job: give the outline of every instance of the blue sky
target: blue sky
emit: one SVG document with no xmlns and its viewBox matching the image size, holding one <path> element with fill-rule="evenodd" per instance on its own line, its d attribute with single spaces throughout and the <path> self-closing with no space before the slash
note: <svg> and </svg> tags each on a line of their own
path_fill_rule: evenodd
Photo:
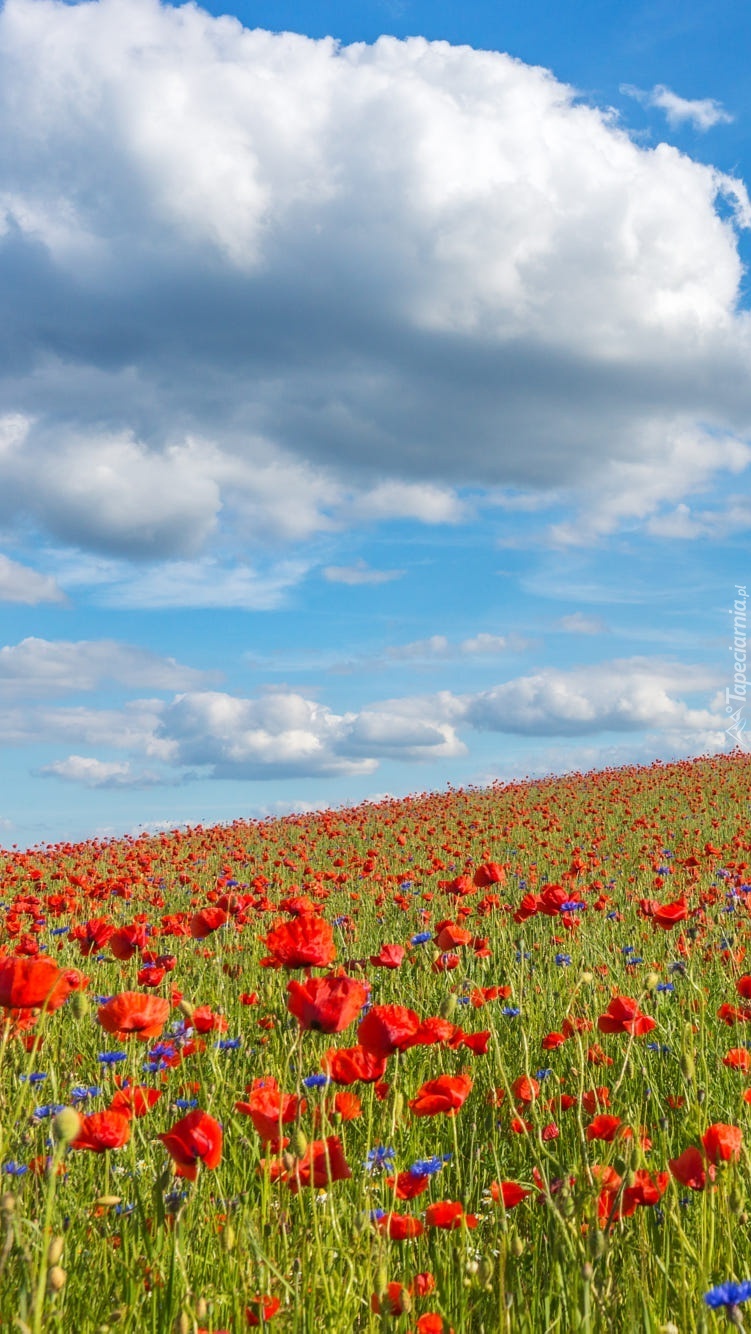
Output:
<svg viewBox="0 0 751 1334">
<path fill-rule="evenodd" d="M 751 378 L 748 44 L 751 15 L 736 3 L 550 4 L 274 3 L 177 7 L 148 0 L 8 0 L 0 11 L 0 477 L 0 841 L 9 846 L 259 815 L 458 785 L 727 750 L 732 605 L 749 583 Z"/>
</svg>

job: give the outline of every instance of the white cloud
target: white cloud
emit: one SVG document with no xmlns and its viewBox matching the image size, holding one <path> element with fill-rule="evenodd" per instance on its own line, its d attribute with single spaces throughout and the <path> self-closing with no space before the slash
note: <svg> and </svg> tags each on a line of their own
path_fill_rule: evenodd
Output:
<svg viewBox="0 0 751 1334">
<path fill-rule="evenodd" d="M 65 594 L 52 577 L 41 573 L 0 554 L 0 601 L 33 605 L 45 602 L 65 602 Z"/>
<path fill-rule="evenodd" d="M 481 632 L 476 635 L 457 642 L 449 640 L 446 636 L 437 634 L 424 639 L 387 647 L 384 655 L 386 659 L 398 662 L 423 661 L 501 654 L 511 652 L 520 652 L 531 646 L 531 642 L 518 634 L 498 635 L 485 632 Z"/>
<path fill-rule="evenodd" d="M 625 84 L 621 86 L 621 92 L 633 97 L 645 106 L 658 108 L 663 111 L 671 128 L 677 128 L 687 122 L 700 131 L 707 131 L 716 125 L 732 123 L 735 118 L 726 111 L 720 102 L 712 98 L 698 99 L 687 99 L 680 96 L 663 84 L 655 85 L 651 91 L 645 91 L 631 85 Z"/>
<path fill-rule="evenodd" d="M 171 658 L 163 658 L 145 649 L 109 640 L 87 641 L 51 641 L 30 636 L 17 644 L 0 647 L 0 697 L 16 697 L 55 696 L 66 693 L 82 693 L 94 690 L 106 682 L 115 683 L 132 689 L 149 688 L 174 691 L 204 683 L 214 675 L 181 665 Z"/>
<path fill-rule="evenodd" d="M 586 540 L 650 517 L 748 462 L 743 439 L 751 427 L 749 315 L 738 308 L 742 271 L 735 228 L 751 221 L 744 184 L 663 144 L 646 149 L 551 74 L 504 55 L 415 38 L 340 48 L 332 41 L 243 29 L 237 20 L 149 0 L 7 0 L 0 14 L 0 285 L 15 284 L 3 332 L 0 522 L 32 522 L 57 541 L 138 561 L 189 560 L 368 523 L 407 518 L 431 524 L 471 519 L 482 488 L 525 497 L 547 492 L 584 506 Z M 726 115 L 662 90 L 664 107 L 672 115 Z M 718 195 L 735 210 L 735 223 L 717 213 Z"/>
<path fill-rule="evenodd" d="M 555 627 L 567 633 L 583 635 L 597 635 L 608 632 L 608 627 L 601 618 L 580 612 L 575 612 L 562 617 L 555 623 Z"/>
<path fill-rule="evenodd" d="M 323 576 L 329 582 L 354 586 L 367 585 L 377 585 L 393 581 L 402 577 L 406 572 L 402 569 L 380 570 L 369 567 L 366 562 L 361 560 L 350 566 L 329 566 L 323 568 Z"/>
<path fill-rule="evenodd" d="M 72 755 L 63 760 L 51 763 L 36 771 L 40 776 L 57 778 L 92 789 L 133 787 L 138 788 L 160 785 L 171 779 L 153 771 L 134 771 L 129 761 L 101 761 L 94 758 Z"/>
</svg>

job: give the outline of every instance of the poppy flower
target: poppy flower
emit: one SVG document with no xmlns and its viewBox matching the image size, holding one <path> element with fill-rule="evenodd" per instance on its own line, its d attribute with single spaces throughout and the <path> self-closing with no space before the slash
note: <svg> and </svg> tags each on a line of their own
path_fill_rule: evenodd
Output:
<svg viewBox="0 0 751 1334">
<path fill-rule="evenodd" d="M 170 1130 L 157 1136 L 161 1140 L 174 1162 L 176 1175 L 195 1182 L 199 1160 L 209 1169 L 215 1169 L 221 1160 L 222 1150 L 222 1128 L 216 1120 L 203 1111 L 196 1109 L 173 1125 Z"/>
<path fill-rule="evenodd" d="M 636 1001 L 628 997 L 617 996 L 612 998 L 605 1013 L 598 1018 L 598 1029 L 604 1033 L 619 1033 L 624 1032 L 634 1036 L 642 1036 L 654 1029 L 656 1025 L 656 1021 L 648 1016 L 642 1014 Z"/>
<path fill-rule="evenodd" d="M 419 1298 L 423 1298 L 435 1290 L 436 1286 L 436 1281 L 432 1273 L 428 1271 L 424 1271 L 415 1275 L 409 1286 L 411 1294 Z"/>
<path fill-rule="evenodd" d="M 541 1045 L 544 1050 L 554 1050 L 564 1044 L 567 1039 L 561 1032 L 552 1032 L 543 1037 Z"/>
<path fill-rule="evenodd" d="M 286 1094 L 279 1091 L 274 1081 L 273 1086 L 268 1082 L 262 1082 L 256 1087 L 251 1089 L 248 1101 L 235 1102 L 235 1109 L 250 1117 L 257 1132 L 264 1143 L 277 1143 L 281 1134 L 280 1127 L 296 1120 L 306 1109 L 306 1102 L 293 1094 Z"/>
<path fill-rule="evenodd" d="M 287 986 L 287 1008 L 298 1021 L 301 1029 L 322 1032 L 328 1034 L 339 1033 L 358 1017 L 363 1006 L 367 1002 L 370 990 L 369 985 L 346 976 L 328 976 L 318 978 L 310 977 L 301 982 L 292 979 Z"/>
<path fill-rule="evenodd" d="M 264 1296 L 256 1296 L 247 1304 L 245 1315 L 247 1325 L 253 1327 L 259 1326 L 268 1321 L 278 1312 L 281 1306 L 281 1301 L 278 1297 Z"/>
<path fill-rule="evenodd" d="M 399 1005 L 373 1005 L 359 1026 L 357 1034 L 360 1046 L 377 1055 L 387 1057 L 408 1044 L 410 1038 L 416 1033 L 420 1026 L 420 1020 L 415 1011 Z"/>
<path fill-rule="evenodd" d="M 453 951 L 458 947 L 469 944 L 473 937 L 472 933 L 454 923 L 449 922 L 444 925 L 436 937 L 435 942 L 437 949 L 443 952 Z"/>
<path fill-rule="evenodd" d="M 637 1169 L 634 1173 L 630 1184 L 625 1187 L 619 1208 L 620 1215 L 624 1217 L 630 1217 L 637 1207 L 650 1207 L 659 1202 L 667 1187 L 669 1180 L 669 1172 L 657 1172 L 653 1174 L 644 1169 Z"/>
<path fill-rule="evenodd" d="M 409 1106 L 415 1116 L 430 1116 L 442 1113 L 453 1115 L 462 1107 L 473 1086 L 473 1080 L 467 1076 L 456 1076 L 442 1075 L 422 1085 L 413 1099 L 409 1101 Z"/>
<path fill-rule="evenodd" d="M 699 1191 L 705 1188 L 708 1176 L 713 1181 L 715 1176 L 715 1169 L 712 1165 L 707 1169 L 703 1155 L 697 1147 L 690 1146 L 677 1158 L 669 1160 L 669 1169 L 674 1178 L 681 1184 L 695 1191 Z"/>
<path fill-rule="evenodd" d="M 650 916 L 656 926 L 666 930 L 684 920 L 688 917 L 688 907 L 685 897 L 674 902 L 657 907 Z"/>
<path fill-rule="evenodd" d="M 377 1228 L 386 1234 L 391 1240 L 398 1241 L 416 1238 L 424 1233 L 424 1225 L 422 1221 L 409 1215 L 403 1215 L 393 1212 L 389 1212 L 376 1219 Z"/>
<path fill-rule="evenodd" d="M 472 880 L 476 888 L 486 888 L 493 884 L 501 884 L 505 879 L 505 870 L 500 864 L 493 862 L 489 862 L 477 867 Z"/>
<path fill-rule="evenodd" d="M 388 1284 L 386 1291 L 380 1295 L 372 1293 L 370 1305 L 372 1312 L 377 1315 L 396 1317 L 402 1314 L 407 1313 L 412 1310 L 411 1296 L 409 1290 L 401 1283 L 393 1281 Z"/>
<path fill-rule="evenodd" d="M 207 906 L 194 914 L 190 920 L 190 935 L 195 939 L 204 939 L 228 922 L 228 914 L 220 908 L 213 906 Z"/>
<path fill-rule="evenodd" d="M 289 1168 L 283 1160 L 278 1159 L 269 1163 L 272 1180 L 284 1180 L 294 1194 L 302 1187 L 312 1186 L 319 1189 L 324 1188 L 333 1182 L 351 1178 L 352 1174 L 345 1157 L 339 1136 L 330 1136 L 322 1140 L 314 1141 L 309 1143 L 303 1156 L 295 1161 Z"/>
<path fill-rule="evenodd" d="M 58 1009 L 64 1002 L 71 990 L 70 983 L 52 959 L 42 956 L 28 958 L 14 957 L 0 959 L 0 1006 L 7 1009 L 33 1009 L 45 1007 L 50 1011 Z"/>
<path fill-rule="evenodd" d="M 171 1007 L 169 1001 L 160 997 L 127 991 L 117 994 L 98 1008 L 98 1021 L 104 1029 L 120 1040 L 133 1035 L 144 1041 L 159 1037 L 168 1018 Z"/>
<path fill-rule="evenodd" d="M 497 1203 L 502 1202 L 506 1210 L 517 1206 L 525 1198 L 532 1193 L 516 1183 L 509 1181 L 491 1183 L 490 1191 L 492 1199 Z"/>
<path fill-rule="evenodd" d="M 69 934 L 69 938 L 78 942 L 81 954 L 86 957 L 103 949 L 115 931 L 115 927 L 104 918 L 93 918 L 86 922 L 73 927 Z"/>
<path fill-rule="evenodd" d="M 751 1068 L 751 1053 L 745 1048 L 736 1048 L 728 1051 L 723 1059 L 722 1064 L 729 1068 L 740 1070 L 746 1074 Z"/>
<path fill-rule="evenodd" d="M 463 1031 L 450 1021 L 440 1016 L 430 1016 L 420 1022 L 416 1031 L 406 1038 L 400 1046 L 400 1050 L 407 1050 L 411 1047 L 433 1045 L 439 1043 L 444 1043 L 460 1045 L 464 1036 Z"/>
<path fill-rule="evenodd" d="M 362 1104 L 360 1099 L 353 1093 L 345 1091 L 338 1091 L 332 1099 L 323 1105 L 323 1113 L 330 1118 L 337 1116 L 343 1121 L 348 1122 L 359 1118 L 362 1114 Z M 316 1107 L 316 1117 L 322 1109 Z"/>
<path fill-rule="evenodd" d="M 128 961 L 138 950 L 142 950 L 146 945 L 148 938 L 147 928 L 143 923 L 134 924 L 119 928 L 113 932 L 108 941 L 108 946 L 114 957 L 121 961 Z"/>
<path fill-rule="evenodd" d="M 80 1131 L 71 1144 L 72 1149 L 88 1150 L 99 1153 L 120 1147 L 128 1143 L 131 1133 L 130 1117 L 116 1110 L 107 1110 L 93 1113 L 83 1117 Z"/>
<path fill-rule="evenodd" d="M 415 1329 L 415 1334 L 454 1334 L 454 1330 L 444 1318 L 440 1314 L 427 1312 L 421 1315 L 416 1322 Z"/>
<path fill-rule="evenodd" d="M 621 1129 L 622 1125 L 621 1118 L 613 1115 L 602 1114 L 595 1117 L 586 1128 L 586 1137 L 589 1141 L 598 1140 L 609 1143 L 614 1141 L 617 1136 L 623 1136 L 628 1130 L 628 1126 Z"/>
<path fill-rule="evenodd" d="M 392 1176 L 385 1178 L 386 1184 L 394 1193 L 396 1199 L 405 1201 L 415 1198 L 421 1194 L 428 1188 L 430 1181 L 430 1175 L 413 1173 L 409 1171 L 399 1172 L 396 1177 Z"/>
<path fill-rule="evenodd" d="M 315 967 L 328 967 L 334 960 L 336 952 L 332 926 L 325 919 L 309 914 L 304 914 L 288 922 L 279 922 L 262 941 L 270 953 L 270 965 L 287 969 Z"/>
<path fill-rule="evenodd" d="M 427 1207 L 425 1216 L 427 1226 L 447 1230 L 452 1230 L 461 1226 L 463 1221 L 469 1229 L 477 1226 L 477 1218 L 473 1215 L 465 1215 L 462 1204 L 457 1201 L 440 1201 L 431 1204 Z"/>
<path fill-rule="evenodd" d="M 116 1090 L 111 1101 L 109 1110 L 119 1112 L 129 1117 L 142 1117 L 148 1113 L 162 1096 L 162 1091 L 143 1085 L 127 1085 Z"/>
<path fill-rule="evenodd" d="M 702 1137 L 702 1142 L 708 1161 L 713 1164 L 723 1161 L 737 1160 L 740 1156 L 742 1141 L 742 1130 L 737 1126 L 721 1123 L 714 1123 L 707 1128 Z"/>
<path fill-rule="evenodd" d="M 401 966 L 405 957 L 406 951 L 404 946 L 397 944 L 384 944 L 377 955 L 370 955 L 370 961 L 371 965 L 391 969 L 396 969 Z"/>
<path fill-rule="evenodd" d="M 540 1089 L 539 1081 L 530 1076 L 522 1075 L 517 1078 L 513 1083 L 511 1087 L 513 1095 L 518 1102 L 529 1104 L 533 1103 L 539 1095 Z"/>
<path fill-rule="evenodd" d="M 352 1048 L 328 1049 L 321 1062 L 322 1068 L 335 1083 L 347 1085 L 357 1082 L 376 1083 L 381 1080 L 386 1068 L 386 1056 L 380 1056 L 358 1045 Z"/>
</svg>

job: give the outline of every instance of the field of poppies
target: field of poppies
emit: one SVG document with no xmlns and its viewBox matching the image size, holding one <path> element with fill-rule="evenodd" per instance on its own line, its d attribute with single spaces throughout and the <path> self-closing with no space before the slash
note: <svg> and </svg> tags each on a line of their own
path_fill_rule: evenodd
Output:
<svg viewBox="0 0 751 1334">
<path fill-rule="evenodd" d="M 417 797 L 320 814 L 104 842 L 6 851 L 0 855 L 0 1328 L 27 1331 L 272 1331 L 392 1331 L 403 1334 L 642 1330 L 667 1334 L 742 1325 L 751 1291 L 751 932 L 751 755 L 731 756 Z"/>
</svg>

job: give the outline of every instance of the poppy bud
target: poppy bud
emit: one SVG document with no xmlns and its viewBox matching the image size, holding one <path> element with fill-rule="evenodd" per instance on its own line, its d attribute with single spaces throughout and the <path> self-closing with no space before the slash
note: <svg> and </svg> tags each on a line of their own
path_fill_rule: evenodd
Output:
<svg viewBox="0 0 751 1334">
<path fill-rule="evenodd" d="M 388 1292 L 388 1272 L 385 1264 L 380 1264 L 376 1272 L 375 1279 L 375 1290 L 376 1294 L 380 1300 Z"/>
<path fill-rule="evenodd" d="M 69 1144 L 79 1136 L 83 1122 L 78 1112 L 72 1107 L 63 1107 L 54 1117 L 52 1123 L 52 1133 L 55 1140 L 59 1143 L 65 1145 Z"/>
<path fill-rule="evenodd" d="M 589 1262 L 585 1262 L 582 1266 L 581 1272 L 583 1281 L 587 1283 L 591 1282 L 594 1274 L 593 1266 Z"/>
<path fill-rule="evenodd" d="M 0 1199 L 0 1210 L 7 1218 L 14 1213 L 16 1204 L 16 1196 L 9 1192 L 5 1192 Z"/>
<path fill-rule="evenodd" d="M 593 1259 L 599 1259 L 604 1253 L 606 1246 L 605 1238 L 601 1230 L 595 1229 L 588 1232 L 587 1242 L 589 1251 Z"/>
<path fill-rule="evenodd" d="M 594 974 L 588 971 L 584 971 L 581 976 L 581 983 L 585 985 L 591 985 L 594 980 Z"/>
<path fill-rule="evenodd" d="M 734 1182 L 729 1195 L 728 1204 L 731 1213 L 738 1215 L 742 1212 L 744 1204 L 744 1195 L 737 1181 Z"/>
<path fill-rule="evenodd" d="M 524 1252 L 525 1246 L 523 1239 L 519 1235 L 518 1233 L 514 1233 L 511 1238 L 510 1247 L 511 1252 L 516 1258 L 520 1258 Z"/>
<path fill-rule="evenodd" d="M 94 1203 L 96 1207 L 112 1208 L 121 1203 L 121 1197 L 109 1194 L 97 1198 Z"/>
<path fill-rule="evenodd" d="M 456 1012 L 457 1006 L 457 996 L 451 992 L 443 1001 L 440 1006 L 439 1011 L 441 1017 L 447 1020 L 451 1020 Z"/>
<path fill-rule="evenodd" d="M 645 987 L 647 991 L 654 992 L 659 983 L 660 979 L 659 974 L 653 971 L 648 974 L 645 980 Z"/>
<path fill-rule="evenodd" d="M 65 1284 L 67 1276 L 65 1271 L 58 1265 L 54 1265 L 49 1271 L 47 1277 L 47 1281 L 48 1291 L 52 1294 L 60 1292 Z"/>
<path fill-rule="evenodd" d="M 192 1019 L 196 1006 L 183 997 L 178 1004 L 177 1008 L 183 1015 L 188 1020 Z"/>
<path fill-rule="evenodd" d="M 90 1007 L 88 998 L 83 991 L 75 991 L 70 1001 L 69 1006 L 74 1018 L 78 1020 L 83 1018 L 88 1014 Z"/>
<path fill-rule="evenodd" d="M 57 1265 L 62 1255 L 64 1246 L 64 1238 L 60 1236 L 56 1236 L 51 1241 L 48 1248 L 47 1257 L 47 1262 L 49 1266 L 53 1267 Z"/>
<path fill-rule="evenodd" d="M 207 1319 L 209 1307 L 205 1297 L 199 1297 L 196 1302 L 195 1307 L 195 1311 L 196 1319 L 202 1322 Z"/>
<path fill-rule="evenodd" d="M 190 1334 L 191 1324 L 189 1317 L 183 1310 L 173 1323 L 173 1334 Z"/>
<path fill-rule="evenodd" d="M 691 1052 L 687 1051 L 682 1054 L 680 1065 L 682 1073 L 687 1082 L 691 1083 L 695 1080 L 696 1072 L 694 1058 Z"/>
<path fill-rule="evenodd" d="M 477 1275 L 479 1268 L 479 1261 L 471 1259 L 465 1264 L 465 1273 L 471 1277 L 473 1277 Z"/>
<path fill-rule="evenodd" d="M 302 1158 L 306 1153 L 308 1146 L 308 1141 L 306 1136 L 301 1127 L 297 1125 L 292 1134 L 290 1140 L 290 1145 L 292 1152 L 295 1157 Z"/>
<path fill-rule="evenodd" d="M 492 1258 L 484 1256 L 479 1260 L 478 1271 L 478 1277 L 481 1284 L 487 1289 L 490 1287 L 494 1271 L 494 1264 Z"/>
<path fill-rule="evenodd" d="M 395 1123 L 401 1119 L 404 1108 L 404 1096 L 401 1091 L 397 1091 L 394 1096 L 393 1113 L 393 1118 Z"/>
<path fill-rule="evenodd" d="M 221 1240 L 222 1248 L 228 1255 L 235 1249 L 236 1236 L 235 1231 L 231 1224 L 227 1224 L 221 1234 Z"/>
</svg>

